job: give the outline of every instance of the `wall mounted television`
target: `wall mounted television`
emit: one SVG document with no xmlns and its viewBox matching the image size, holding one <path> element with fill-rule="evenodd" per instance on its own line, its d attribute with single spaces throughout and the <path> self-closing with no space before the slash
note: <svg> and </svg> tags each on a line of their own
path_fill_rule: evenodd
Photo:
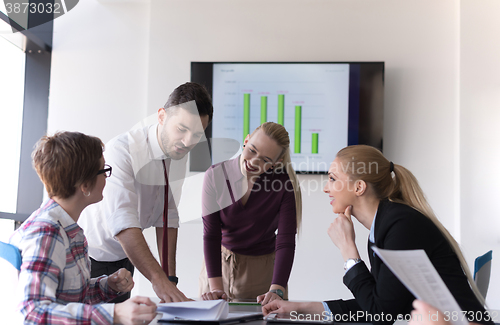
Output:
<svg viewBox="0 0 500 325">
<path fill-rule="evenodd" d="M 191 81 L 203 84 L 212 95 L 214 111 L 213 120 L 205 132 L 209 140 L 207 149 L 195 147 L 191 153 L 190 171 L 204 171 L 211 165 L 230 158 L 237 153 L 245 136 L 266 120 L 283 124 L 289 133 L 291 158 L 297 173 L 326 173 L 338 150 L 348 145 L 367 144 L 382 150 L 383 142 L 384 68 L 384 62 L 191 62 Z"/>
</svg>

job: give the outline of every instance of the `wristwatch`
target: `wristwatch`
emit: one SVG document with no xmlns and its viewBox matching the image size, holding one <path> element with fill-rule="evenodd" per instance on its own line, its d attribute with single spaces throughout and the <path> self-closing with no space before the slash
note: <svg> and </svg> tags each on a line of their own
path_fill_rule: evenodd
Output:
<svg viewBox="0 0 500 325">
<path fill-rule="evenodd" d="M 273 289 L 268 292 L 274 293 L 281 297 L 283 300 L 284 295 L 283 291 L 280 289 Z"/>
<path fill-rule="evenodd" d="M 350 258 L 345 262 L 344 267 L 345 272 L 346 272 L 350 269 L 355 265 L 363 261 L 359 258 L 354 259 Z"/>
</svg>

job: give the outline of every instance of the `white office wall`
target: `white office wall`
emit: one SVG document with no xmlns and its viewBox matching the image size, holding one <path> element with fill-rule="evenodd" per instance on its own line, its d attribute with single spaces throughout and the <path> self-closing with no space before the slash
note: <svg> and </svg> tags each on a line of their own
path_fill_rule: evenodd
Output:
<svg viewBox="0 0 500 325">
<path fill-rule="evenodd" d="M 54 35 L 49 106 L 48 132 L 52 133 L 60 130 L 77 131 L 100 137 L 105 142 L 117 135 L 128 130 L 137 123 L 147 117 L 147 109 L 150 8 L 150 1 L 128 1 L 124 2 L 87 0 L 81 2 L 69 13 L 54 20 Z M 136 284 L 134 294 L 154 296 L 154 292 L 149 294 L 151 286 L 140 273 L 135 273 Z M 152 233 L 148 233 L 148 241 L 151 247 L 156 247 Z"/>
<path fill-rule="evenodd" d="M 54 21 L 54 41 L 53 46 L 48 131 L 53 132 L 60 130 L 78 131 L 97 136 L 106 142 L 116 135 L 127 130 L 146 116 L 148 56 L 149 50 L 149 3 L 131 3 L 121 4 L 114 2 L 90 0 L 80 2 L 73 10 Z"/>
<path fill-rule="evenodd" d="M 491 39 L 500 32 L 500 2 L 492 0 L 479 1 L 469 0 L 461 0 L 460 61 L 460 170 L 461 182 L 462 246 L 472 267 L 474 257 L 493 249 L 492 275 L 486 301 L 492 309 L 500 309 L 500 264 L 499 260 L 500 246 L 500 216 L 499 209 L 500 187 L 500 174 L 499 170 L 500 152 L 499 148 L 500 130 L 499 126 L 500 116 L 500 44 Z"/>
<path fill-rule="evenodd" d="M 419 180 L 437 214 L 453 234 L 464 236 L 464 245 L 470 245 L 467 251 L 469 261 L 483 249 L 476 242 L 487 227 L 472 228 L 465 224 L 476 212 L 477 202 L 483 203 L 483 218 L 495 211 L 495 201 L 484 202 L 470 199 L 484 187 L 493 186 L 487 179 L 474 178 L 466 192 L 464 186 L 464 152 L 475 148 L 475 141 L 468 140 L 471 134 L 490 134 L 481 126 L 482 118 L 492 124 L 498 120 L 488 116 L 476 117 L 472 107 L 467 116 L 460 116 L 459 100 L 477 102 L 475 95 L 481 91 L 482 81 L 479 75 L 468 96 L 459 96 L 459 73 L 479 71 L 488 77 L 492 65 L 480 60 L 459 60 L 460 53 L 467 42 L 460 40 L 466 28 L 460 28 L 460 4 L 458 0 L 371 1 L 367 0 L 293 1 L 249 1 L 155 0 L 132 3 L 86 0 L 55 22 L 54 46 L 49 115 L 49 130 L 77 130 L 99 136 L 106 141 L 157 110 L 166 100 L 169 93 L 179 84 L 189 80 L 189 62 L 197 61 L 386 61 L 386 78 L 384 151 L 390 159 L 411 169 Z M 291 299 L 326 299 L 347 298 L 351 295 L 342 283 L 342 258 L 327 236 L 326 231 L 333 217 L 325 194 L 318 188 L 307 188 L 304 197 L 304 218 L 303 233 L 297 245 L 296 259 L 289 284 Z M 202 229 L 200 221 L 181 225 L 179 237 L 177 271 L 180 278 L 179 287 L 189 296 L 197 296 L 197 281 L 202 261 Z M 183 214 L 200 215 L 199 201 L 200 181 L 193 178 L 186 187 L 180 209 Z M 138 285 L 133 294 L 153 295 L 150 285 L 139 276 L 135 276 Z M 360 251 L 365 252 L 367 231 L 357 225 L 357 239 Z M 476 29 L 475 23 L 482 20 L 481 11 L 476 15 L 466 13 L 469 28 Z M 318 181 L 320 176 L 300 176 L 301 181 Z M 146 231 L 148 242 L 154 247 L 154 232 Z M 489 290 L 500 292 L 500 285 L 493 283 Z M 492 229 L 488 237 L 497 242 Z M 465 230 L 460 233 L 461 215 Z M 482 51 L 477 50 L 470 55 L 479 55 Z M 491 44 L 484 39 L 483 46 Z"/>
</svg>

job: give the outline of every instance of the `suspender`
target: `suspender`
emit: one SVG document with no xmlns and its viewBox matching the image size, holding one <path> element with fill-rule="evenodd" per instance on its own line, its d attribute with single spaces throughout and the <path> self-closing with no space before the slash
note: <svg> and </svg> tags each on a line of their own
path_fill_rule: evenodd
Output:
<svg viewBox="0 0 500 325">
<path fill-rule="evenodd" d="M 235 201 L 233 193 L 228 177 L 225 166 L 225 162 L 223 162 L 221 166 L 222 166 L 223 171 L 226 181 L 226 182 L 230 195 L 233 205 L 235 202 Z"/>
</svg>

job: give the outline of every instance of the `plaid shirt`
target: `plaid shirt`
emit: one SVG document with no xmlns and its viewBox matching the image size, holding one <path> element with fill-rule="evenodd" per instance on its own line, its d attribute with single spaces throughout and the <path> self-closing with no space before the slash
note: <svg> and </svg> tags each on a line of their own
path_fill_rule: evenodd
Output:
<svg viewBox="0 0 500 325">
<path fill-rule="evenodd" d="M 114 304 L 98 304 L 115 298 L 117 294 L 107 285 L 107 276 L 90 279 L 90 261 L 87 251 L 87 242 L 82 229 L 78 225 L 54 200 L 48 200 L 24 222 L 12 236 L 9 242 L 20 249 L 22 256 L 22 262 L 17 293 L 20 303 L 18 308 L 23 314 L 25 324 L 113 324 Z"/>
</svg>

